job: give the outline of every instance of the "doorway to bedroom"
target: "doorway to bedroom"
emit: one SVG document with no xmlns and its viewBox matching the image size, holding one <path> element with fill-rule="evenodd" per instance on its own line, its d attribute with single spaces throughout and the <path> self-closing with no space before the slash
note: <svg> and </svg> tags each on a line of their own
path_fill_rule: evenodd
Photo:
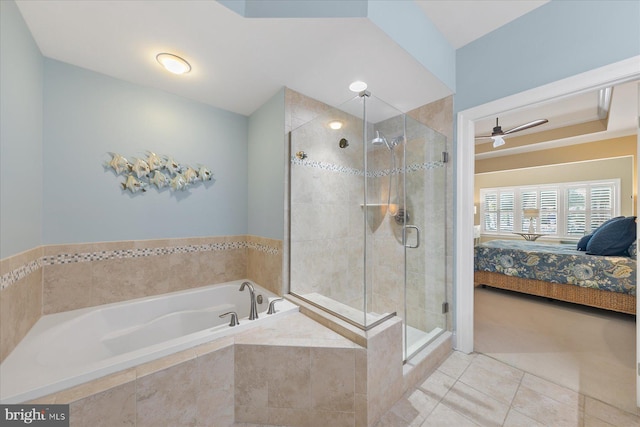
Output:
<svg viewBox="0 0 640 427">
<path fill-rule="evenodd" d="M 543 377 L 547 375 L 557 382 L 563 382 L 586 397 L 604 401 L 594 388 L 607 389 L 607 384 L 599 383 L 598 374 L 616 379 L 626 394 L 616 401 L 614 390 L 608 394 L 614 396 L 610 401 L 613 406 L 630 412 L 636 409 L 635 338 L 635 316 L 624 315 L 567 304 L 501 291 L 473 288 L 473 271 L 459 271 L 457 284 L 462 305 L 468 304 L 474 314 L 465 319 L 463 314 L 459 320 L 458 349 L 470 344 L 471 348 Z M 466 145 L 475 147 L 473 143 L 474 125 L 479 126 L 483 117 L 494 120 L 497 112 L 518 108 L 520 113 L 526 113 L 526 97 L 531 101 L 527 103 L 549 105 L 559 93 L 584 93 L 608 86 L 619 87 L 625 84 L 631 88 L 632 115 L 636 127 L 628 134 L 593 140 L 581 144 L 608 145 L 611 150 L 619 150 L 622 145 L 627 152 L 609 153 L 608 158 L 620 158 L 633 155 L 631 177 L 631 196 L 622 200 L 627 205 L 621 215 L 632 216 L 637 213 L 637 169 L 635 157 L 637 151 L 638 83 L 626 83 L 623 73 L 617 75 L 615 71 L 597 77 L 577 79 L 573 84 L 547 91 L 546 96 L 540 92 L 536 100 L 529 94 L 518 103 L 512 99 L 460 113 L 458 119 L 458 136 Z M 560 147 L 546 147 L 548 159 L 560 164 L 571 163 L 568 156 L 572 154 L 576 157 L 588 155 L 584 145 L 577 145 L 575 137 Z M 488 163 L 505 163 L 498 155 L 480 153 L 477 162 L 475 149 L 473 158 L 459 159 L 458 165 L 476 163 L 476 172 L 487 173 Z M 481 225 L 482 209 L 479 198 L 467 191 L 466 200 L 474 200 L 473 204 L 459 211 L 462 218 L 474 218 L 473 224 Z M 458 266 L 464 256 L 473 256 L 473 250 L 460 249 L 462 245 L 471 246 L 473 229 L 469 223 L 461 229 L 458 243 Z M 505 148 L 513 160 L 520 154 L 520 166 L 507 169 L 520 169 L 524 166 L 529 167 L 537 155 L 521 147 Z M 528 225 L 527 219 L 513 216 L 511 224 L 526 229 Z M 466 183 L 476 190 L 474 175 L 460 179 L 458 189 Z M 545 220 L 538 215 L 533 221 L 539 235 Z M 554 366 L 546 357 L 547 353 L 559 357 Z M 566 241 L 566 236 L 553 238 L 549 236 L 545 240 Z M 566 347 L 553 348 L 549 343 L 566 344 Z M 585 354 L 587 358 L 582 360 L 574 356 L 578 353 Z M 578 161 L 597 161 L 595 157 L 588 159 L 582 158 Z M 510 340 L 501 340 L 500 335 L 515 338 Z M 514 234 L 513 238 L 523 240 L 520 236 Z M 567 373 L 563 376 L 557 373 L 561 370 Z M 492 238 L 484 235 L 482 241 Z M 528 165 L 521 159 L 529 159 Z M 586 331 L 580 328 L 588 325 Z"/>
</svg>

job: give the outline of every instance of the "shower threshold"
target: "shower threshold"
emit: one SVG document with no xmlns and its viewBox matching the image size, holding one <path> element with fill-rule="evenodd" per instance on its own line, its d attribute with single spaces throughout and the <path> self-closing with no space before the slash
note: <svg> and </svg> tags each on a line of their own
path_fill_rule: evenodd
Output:
<svg viewBox="0 0 640 427">
<path fill-rule="evenodd" d="M 379 314 L 370 312 L 365 314 L 363 311 L 315 292 L 304 294 L 291 294 L 306 301 L 334 315 L 363 330 L 367 330 L 388 319 L 396 315 L 396 312 Z"/>
<path fill-rule="evenodd" d="M 426 332 L 411 326 L 409 326 L 404 323 L 403 324 L 406 329 L 406 334 L 403 334 L 403 349 L 406 349 L 405 361 L 412 357 L 436 338 L 445 331 L 441 328 L 437 327 L 430 331 Z M 408 341 L 408 347 L 406 344 Z"/>
</svg>

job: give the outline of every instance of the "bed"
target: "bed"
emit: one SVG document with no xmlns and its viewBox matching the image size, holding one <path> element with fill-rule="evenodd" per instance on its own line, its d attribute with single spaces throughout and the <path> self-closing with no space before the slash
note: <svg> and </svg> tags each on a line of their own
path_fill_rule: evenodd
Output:
<svg viewBox="0 0 640 427">
<path fill-rule="evenodd" d="M 548 244 L 537 242 L 510 240 L 493 240 L 481 244 L 475 247 L 475 261 L 474 282 L 475 286 L 483 285 L 585 305 L 630 314 L 636 314 L 636 260 L 628 256 L 609 256 L 589 255 L 582 251 L 578 251 L 575 244 Z"/>
</svg>

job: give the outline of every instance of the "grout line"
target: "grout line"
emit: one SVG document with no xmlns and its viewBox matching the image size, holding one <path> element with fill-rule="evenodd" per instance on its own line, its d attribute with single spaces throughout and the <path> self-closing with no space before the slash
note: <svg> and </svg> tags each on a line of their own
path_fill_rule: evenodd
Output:
<svg viewBox="0 0 640 427">
<path fill-rule="evenodd" d="M 522 383 L 524 378 L 527 373 L 526 371 L 520 370 L 524 373 L 523 374 L 520 378 L 518 385 L 514 394 L 513 395 L 509 404 L 509 408 L 511 409 L 516 396 L 520 390 L 521 386 L 522 388 Z"/>
</svg>

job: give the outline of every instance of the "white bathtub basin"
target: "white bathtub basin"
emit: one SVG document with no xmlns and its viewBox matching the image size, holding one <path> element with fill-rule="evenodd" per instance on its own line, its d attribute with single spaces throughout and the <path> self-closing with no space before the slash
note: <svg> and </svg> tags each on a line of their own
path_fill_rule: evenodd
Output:
<svg viewBox="0 0 640 427">
<path fill-rule="evenodd" d="M 271 319 L 298 311 L 298 307 L 287 301 L 277 302 L 277 314 L 267 315 L 268 301 L 276 296 L 254 284 L 256 293 L 264 296 L 263 304 L 258 304 L 259 320 L 248 321 L 250 302 L 248 290 L 238 292 L 242 280 L 232 282 L 117 303 L 43 316 L 0 366 L 0 403 L 21 403 L 186 349 L 266 323 Z M 218 316 L 229 311 L 237 312 L 240 324 L 234 327 L 229 326 L 229 317 L 222 319 Z"/>
</svg>

